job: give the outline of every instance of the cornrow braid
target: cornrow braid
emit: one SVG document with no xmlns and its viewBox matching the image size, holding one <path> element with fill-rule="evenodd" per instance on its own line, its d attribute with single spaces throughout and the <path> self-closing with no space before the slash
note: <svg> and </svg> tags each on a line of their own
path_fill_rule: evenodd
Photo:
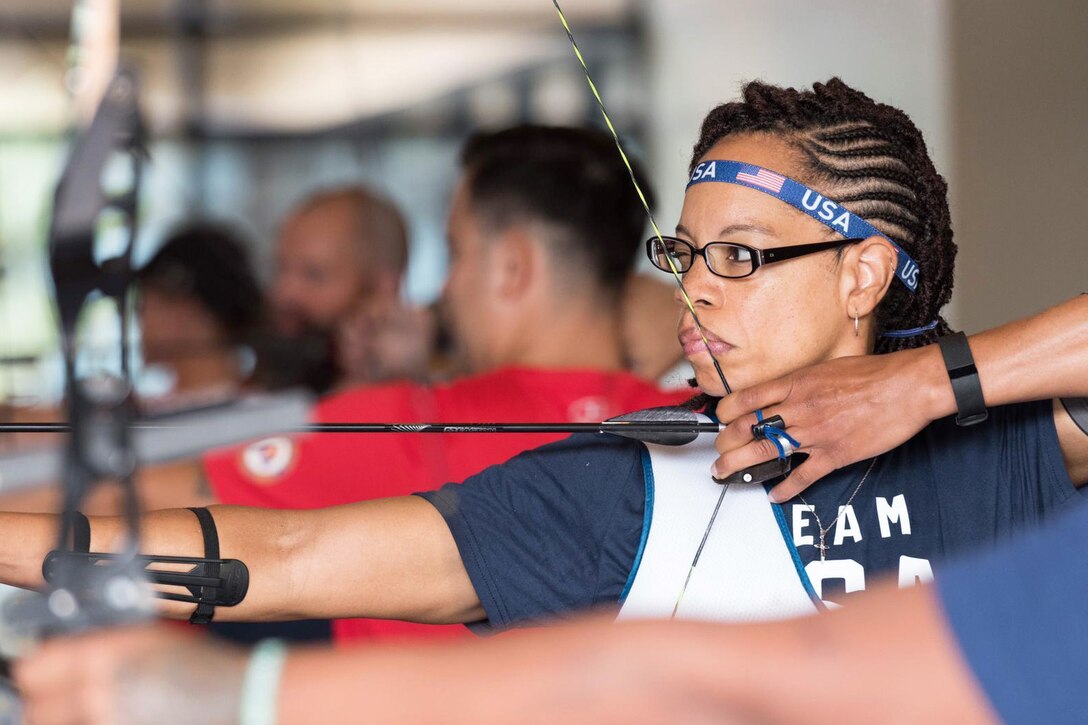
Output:
<svg viewBox="0 0 1088 725">
<path fill-rule="evenodd" d="M 874 101 L 836 77 L 826 82 L 814 84 L 812 91 L 783 88 L 759 82 L 748 83 L 743 90 L 743 100 L 717 106 L 706 117 L 693 152 L 692 169 L 714 144 L 729 135 L 764 132 L 782 138 L 800 151 L 805 164 L 804 178 L 798 179 L 871 223 L 913 257 L 920 267 L 919 284 L 914 294 L 894 283 L 876 310 L 877 331 L 913 329 L 937 320 L 937 326 L 924 334 L 905 338 L 877 337 L 876 352 L 881 353 L 922 346 L 951 331 L 939 312 L 951 298 L 956 247 L 953 241 L 946 183 L 930 159 L 922 134 L 903 111 Z"/>
</svg>

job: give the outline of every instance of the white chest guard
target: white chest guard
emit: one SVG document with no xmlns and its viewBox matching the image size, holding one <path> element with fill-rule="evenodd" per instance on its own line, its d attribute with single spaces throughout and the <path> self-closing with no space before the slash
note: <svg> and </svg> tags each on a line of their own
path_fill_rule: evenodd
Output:
<svg viewBox="0 0 1088 725">
<path fill-rule="evenodd" d="M 677 618 L 744 621 L 777 619 L 814 613 L 816 609 L 799 563 L 762 485 L 732 485 L 726 493 L 719 512 L 678 609 Z M 652 470 L 652 481 L 648 481 L 647 516 L 650 523 L 635 575 L 618 619 L 670 618 L 722 488 L 711 479 L 710 467 L 717 455 L 714 448 L 715 433 L 704 433 L 692 444 L 676 447 L 648 445 Z"/>
</svg>

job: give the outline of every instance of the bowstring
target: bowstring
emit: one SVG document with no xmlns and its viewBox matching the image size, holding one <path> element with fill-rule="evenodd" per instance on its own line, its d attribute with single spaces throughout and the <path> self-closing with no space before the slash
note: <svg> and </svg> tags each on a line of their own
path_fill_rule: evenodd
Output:
<svg viewBox="0 0 1088 725">
<path fill-rule="evenodd" d="M 664 240 L 646 197 L 639 184 L 632 166 L 597 88 L 567 20 L 557 0 L 551 0 L 565 31 L 573 51 L 584 73 L 589 87 L 640 200 L 645 210 L 654 234 L 658 241 L 664 248 Z M 727 395 L 733 393 L 718 361 L 712 351 L 691 299 L 684 284 L 683 279 L 671 255 L 666 252 L 665 257 L 683 298 L 685 305 L 691 314 L 697 331 L 705 347 Z M 722 505 L 728 486 L 723 484 L 720 494 L 672 611 L 670 619 L 675 619 L 678 610 L 694 571 Z"/>
<path fill-rule="evenodd" d="M 552 1 L 576 57 L 584 73 L 589 87 L 628 173 L 630 179 L 645 210 L 656 239 L 664 246 L 663 236 L 657 224 L 647 199 L 638 181 L 632 166 L 596 86 L 566 18 L 557 0 Z M 683 278 L 671 255 L 665 254 L 670 270 L 681 292 L 685 304 L 692 316 L 697 331 L 712 361 L 726 394 L 731 394 L 732 390 L 717 360 L 711 351 L 703 328 L 690 297 L 683 282 Z"/>
</svg>

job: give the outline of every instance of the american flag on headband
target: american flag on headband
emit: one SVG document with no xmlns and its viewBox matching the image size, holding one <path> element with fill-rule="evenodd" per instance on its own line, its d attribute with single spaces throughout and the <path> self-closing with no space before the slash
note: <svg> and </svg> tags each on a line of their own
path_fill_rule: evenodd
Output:
<svg viewBox="0 0 1088 725">
<path fill-rule="evenodd" d="M 754 174 L 743 172 L 738 172 L 736 176 L 737 181 L 742 182 L 770 190 L 775 193 L 780 193 L 786 178 L 780 175 L 764 169 L 760 169 Z"/>
</svg>

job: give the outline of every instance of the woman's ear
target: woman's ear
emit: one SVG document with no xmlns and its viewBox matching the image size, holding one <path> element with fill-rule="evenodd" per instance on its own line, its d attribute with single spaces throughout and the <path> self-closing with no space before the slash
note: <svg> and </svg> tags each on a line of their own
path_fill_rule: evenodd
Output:
<svg viewBox="0 0 1088 725">
<path fill-rule="evenodd" d="M 859 243 L 848 248 L 844 256 L 843 269 L 847 272 L 843 277 L 844 290 L 848 316 L 864 317 L 872 313 L 883 298 L 894 281 L 898 255 L 897 251 L 884 237 L 872 236 Z"/>
</svg>

